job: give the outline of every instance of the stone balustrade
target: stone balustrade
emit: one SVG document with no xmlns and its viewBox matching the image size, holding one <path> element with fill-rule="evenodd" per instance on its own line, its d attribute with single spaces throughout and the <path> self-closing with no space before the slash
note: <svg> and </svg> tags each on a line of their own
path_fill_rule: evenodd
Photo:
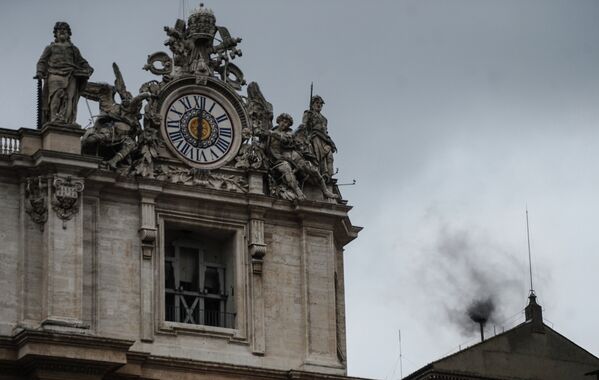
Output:
<svg viewBox="0 0 599 380">
<path fill-rule="evenodd" d="M 16 130 L 4 129 L 0 129 L 0 155 L 9 155 L 13 153 L 18 153 L 21 149 L 21 141 L 19 132 Z"/>
</svg>

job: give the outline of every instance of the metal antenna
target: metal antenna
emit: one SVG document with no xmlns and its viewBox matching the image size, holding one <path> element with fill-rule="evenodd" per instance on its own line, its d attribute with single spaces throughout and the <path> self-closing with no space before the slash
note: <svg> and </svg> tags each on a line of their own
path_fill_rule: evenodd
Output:
<svg viewBox="0 0 599 380">
<path fill-rule="evenodd" d="M 530 295 L 534 295 L 533 279 L 532 272 L 532 264 L 531 255 L 530 238 L 529 225 L 528 210 L 526 205 L 526 221 L 527 233 L 528 253 L 529 265 L 530 285 Z"/>
<path fill-rule="evenodd" d="M 400 379 L 403 379 L 403 372 L 402 357 L 402 353 L 401 334 L 401 330 L 399 329 L 399 355 L 400 373 Z"/>
<path fill-rule="evenodd" d="M 310 89 L 310 96 L 308 104 L 310 110 L 311 102 L 312 104 L 313 90 L 313 82 L 311 82 Z"/>
<path fill-rule="evenodd" d="M 184 21 L 186 18 L 186 9 L 187 7 L 186 0 L 180 0 L 179 7 L 179 15 Z M 202 5 L 203 7 L 203 4 Z"/>
</svg>

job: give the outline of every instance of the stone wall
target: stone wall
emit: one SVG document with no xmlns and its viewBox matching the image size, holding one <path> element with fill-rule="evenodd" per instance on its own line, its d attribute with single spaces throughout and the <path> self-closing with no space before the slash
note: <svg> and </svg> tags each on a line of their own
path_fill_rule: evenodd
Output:
<svg viewBox="0 0 599 380">
<path fill-rule="evenodd" d="M 169 368 L 165 358 L 193 363 L 190 378 L 200 378 L 196 369 L 213 362 L 228 368 L 230 378 L 246 378 L 244 367 L 251 371 L 272 371 L 273 378 L 284 378 L 289 370 L 297 371 L 299 378 L 310 372 L 337 378 L 346 374 L 345 351 L 345 330 L 342 246 L 354 238 L 360 228 L 348 227 L 347 208 L 344 204 L 307 201 L 303 204 L 277 200 L 262 194 L 259 185 L 254 193 L 223 191 L 157 181 L 118 177 L 106 172 L 89 170 L 94 164 L 70 155 L 62 171 L 45 173 L 8 169 L 0 179 L 0 237 L 2 241 L 0 280 L 0 372 L 19 374 L 22 369 L 48 365 L 48 360 L 69 373 L 98 367 L 94 376 L 110 372 L 121 366 L 114 376 L 147 366 L 164 365 L 163 373 L 176 373 L 178 369 Z M 227 258 L 229 273 L 234 279 L 228 304 L 235 303 L 236 323 L 235 329 L 168 322 L 164 318 L 164 232 L 166 223 L 197 228 L 227 236 L 224 247 L 233 254 Z M 54 205 L 58 192 L 56 178 L 70 180 L 84 184 L 70 218 L 62 218 Z M 46 201 L 47 221 L 38 223 L 26 211 L 26 182 L 32 177 L 39 182 Z M 37 338 L 38 355 L 28 341 Z M 140 354 L 145 364 L 134 363 Z M 79 358 L 77 364 L 68 360 Z"/>
<path fill-rule="evenodd" d="M 0 271 L 0 288 L 2 292 L 0 299 L 0 335 L 5 335 L 10 334 L 18 319 L 18 313 L 20 309 L 19 301 L 20 283 L 21 278 L 19 260 L 20 250 L 22 241 L 19 237 L 21 233 L 20 222 L 20 186 L 12 179 L 5 177 L 0 177 Z"/>
</svg>

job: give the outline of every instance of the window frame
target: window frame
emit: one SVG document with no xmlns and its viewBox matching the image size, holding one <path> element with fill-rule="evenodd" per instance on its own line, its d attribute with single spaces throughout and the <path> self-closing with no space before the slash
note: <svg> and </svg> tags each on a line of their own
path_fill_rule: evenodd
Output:
<svg viewBox="0 0 599 380">
<path fill-rule="evenodd" d="M 207 217 L 199 217 L 186 214 L 170 212 L 165 210 L 157 210 L 158 236 L 156 244 L 155 276 L 154 274 L 155 304 L 154 309 L 156 333 L 169 335 L 188 334 L 196 334 L 224 338 L 241 343 L 249 344 L 248 335 L 249 311 L 249 289 L 247 285 L 249 280 L 249 272 L 247 236 L 247 225 L 242 222 L 231 220 L 215 219 Z M 235 268 L 227 268 L 227 272 L 232 276 L 233 292 L 231 296 L 235 305 L 235 328 L 229 328 L 169 321 L 166 320 L 165 299 L 166 292 L 165 275 L 165 260 L 166 256 L 165 247 L 165 237 L 166 227 L 170 224 L 175 224 L 184 228 L 199 230 L 218 230 L 232 235 L 230 239 L 232 260 Z M 212 263 L 215 267 L 221 264 Z M 196 244 L 200 250 L 200 244 Z"/>
</svg>

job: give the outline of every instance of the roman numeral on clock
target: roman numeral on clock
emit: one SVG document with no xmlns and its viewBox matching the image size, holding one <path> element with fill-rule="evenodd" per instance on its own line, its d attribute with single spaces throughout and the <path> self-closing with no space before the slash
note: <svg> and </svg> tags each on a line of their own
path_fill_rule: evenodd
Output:
<svg viewBox="0 0 599 380">
<path fill-rule="evenodd" d="M 227 114 L 224 114 L 216 118 L 217 123 L 220 123 L 226 120 L 228 120 L 228 118 Z"/>
<path fill-rule="evenodd" d="M 200 153 L 200 155 L 198 159 L 200 162 L 204 162 L 208 161 L 206 155 L 205 157 L 205 153 L 203 149 Z"/>
<path fill-rule="evenodd" d="M 194 95 L 193 97 L 195 102 L 196 108 L 198 108 L 202 110 L 204 110 L 206 105 L 206 98 L 202 96 L 200 96 Z"/>
<path fill-rule="evenodd" d="M 220 139 L 218 139 L 215 144 L 216 147 L 223 153 L 225 153 L 227 150 L 230 144 L 230 142 L 226 140 Z"/>
<path fill-rule="evenodd" d="M 169 113 L 174 113 L 180 116 L 181 116 L 184 114 L 178 111 L 173 107 L 172 106 L 169 110 Z"/>
<path fill-rule="evenodd" d="M 189 97 L 185 97 L 180 99 L 179 98 L 179 102 L 185 107 L 185 110 L 188 110 L 192 108 L 191 102 Z"/>
<path fill-rule="evenodd" d="M 232 129 L 230 128 L 220 128 L 219 131 L 219 136 L 224 137 L 232 138 Z"/>
<path fill-rule="evenodd" d="M 171 140 L 171 141 L 175 143 L 183 139 L 183 136 L 180 130 L 176 130 L 178 131 L 173 131 L 168 133 Z"/>
<path fill-rule="evenodd" d="M 220 158 L 220 156 L 212 150 L 212 149 L 211 147 L 210 151 L 212 159 L 215 160 Z"/>
<path fill-rule="evenodd" d="M 180 151 L 184 156 L 187 156 L 187 154 L 191 148 L 191 145 L 187 144 L 184 144 Z"/>
</svg>

